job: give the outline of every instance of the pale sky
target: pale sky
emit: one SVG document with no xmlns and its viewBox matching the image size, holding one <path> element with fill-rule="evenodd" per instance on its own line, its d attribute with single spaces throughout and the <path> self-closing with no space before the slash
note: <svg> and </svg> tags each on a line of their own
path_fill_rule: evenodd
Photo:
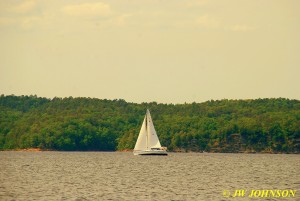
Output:
<svg viewBox="0 0 300 201">
<path fill-rule="evenodd" d="M 0 94 L 34 95 L 51 98 L 56 97 L 93 97 L 103 99 L 123 99 L 135 103 L 155 101 L 161 103 L 201 102 L 213 99 L 248 99 L 281 97 L 300 100 L 300 0 L 129 0 L 0 0 Z"/>
</svg>

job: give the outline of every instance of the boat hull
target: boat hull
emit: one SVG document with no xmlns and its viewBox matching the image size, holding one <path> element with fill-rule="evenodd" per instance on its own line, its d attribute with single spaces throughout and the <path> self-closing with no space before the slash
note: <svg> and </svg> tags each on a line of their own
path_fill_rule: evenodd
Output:
<svg viewBox="0 0 300 201">
<path fill-rule="evenodd" d="M 157 155 L 164 156 L 168 155 L 167 151 L 163 150 L 146 150 L 144 151 L 134 151 L 133 154 L 136 155 Z"/>
</svg>

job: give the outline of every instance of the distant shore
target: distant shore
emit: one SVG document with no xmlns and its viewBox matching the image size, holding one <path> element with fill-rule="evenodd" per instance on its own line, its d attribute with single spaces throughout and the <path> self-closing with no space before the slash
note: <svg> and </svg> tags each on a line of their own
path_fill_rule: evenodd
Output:
<svg viewBox="0 0 300 201">
<path fill-rule="evenodd" d="M 43 150 L 39 148 L 27 148 L 23 149 L 20 149 L 6 150 L 3 151 L 13 151 L 28 152 L 38 152 L 45 151 L 47 150 Z"/>
<path fill-rule="evenodd" d="M 0 150 L 1 151 L 6 151 L 25 152 L 35 152 L 54 151 L 73 152 L 133 152 L 133 150 L 129 149 L 112 151 L 88 150 L 74 150 L 70 151 L 62 150 L 41 149 L 42 148 L 25 148 L 23 149 L 12 149 Z M 246 150 L 247 151 L 233 152 L 218 152 L 214 151 L 210 152 L 206 151 L 190 151 L 176 150 L 168 151 L 168 152 L 173 153 L 223 153 L 242 154 L 300 154 L 300 153 L 296 152 L 295 153 L 287 152 L 280 152 L 264 151 L 258 152 Z"/>
<path fill-rule="evenodd" d="M 32 152 L 43 151 L 52 151 L 93 151 L 104 150 L 108 151 L 121 150 L 126 153 L 135 146 L 145 110 L 148 109 L 152 111 L 156 129 L 162 144 L 168 147 L 168 151 L 177 152 L 240 153 L 300 153 L 299 125 L 300 107 L 300 100 L 291 100 L 283 98 L 272 98 L 241 100 L 213 100 L 200 103 L 172 104 L 161 104 L 154 102 L 137 104 L 127 102 L 121 99 L 109 100 L 86 98 L 57 98 L 49 99 L 32 96 L 17 96 L 11 95 L 7 96 L 1 95 L 0 100 L 0 150 L 12 150 Z"/>
</svg>

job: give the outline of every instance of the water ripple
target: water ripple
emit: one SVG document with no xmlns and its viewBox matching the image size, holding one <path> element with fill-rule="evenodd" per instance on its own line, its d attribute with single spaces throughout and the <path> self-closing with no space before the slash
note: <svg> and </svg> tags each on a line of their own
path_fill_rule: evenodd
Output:
<svg viewBox="0 0 300 201">
<path fill-rule="evenodd" d="M 237 189 L 244 189 L 249 191 L 253 189 L 290 189 L 300 191 L 300 159 L 299 155 L 238 154 L 180 153 L 170 153 L 168 157 L 150 156 L 146 157 L 134 156 L 130 153 L 79 152 L 0 152 L 0 200 L 73 200 L 77 201 L 90 200 L 229 200 L 222 195 L 224 189 L 233 192 Z M 247 200 L 247 198 L 235 199 L 233 200 Z M 300 199 L 298 194 L 295 200 Z"/>
</svg>

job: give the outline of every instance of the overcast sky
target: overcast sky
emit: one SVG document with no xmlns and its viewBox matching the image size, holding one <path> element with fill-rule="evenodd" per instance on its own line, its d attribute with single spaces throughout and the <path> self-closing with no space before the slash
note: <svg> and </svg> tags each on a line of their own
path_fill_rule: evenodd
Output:
<svg viewBox="0 0 300 201">
<path fill-rule="evenodd" d="M 146 102 L 155 101 L 162 103 L 202 102 L 213 99 L 246 99 L 282 97 L 300 100 L 300 0 L 175 0 L 111 0 L 107 1 L 79 0 L 0 0 L 0 94 L 31 95 L 46 97 L 94 97 L 104 99 L 124 99 L 130 102 Z"/>
</svg>

